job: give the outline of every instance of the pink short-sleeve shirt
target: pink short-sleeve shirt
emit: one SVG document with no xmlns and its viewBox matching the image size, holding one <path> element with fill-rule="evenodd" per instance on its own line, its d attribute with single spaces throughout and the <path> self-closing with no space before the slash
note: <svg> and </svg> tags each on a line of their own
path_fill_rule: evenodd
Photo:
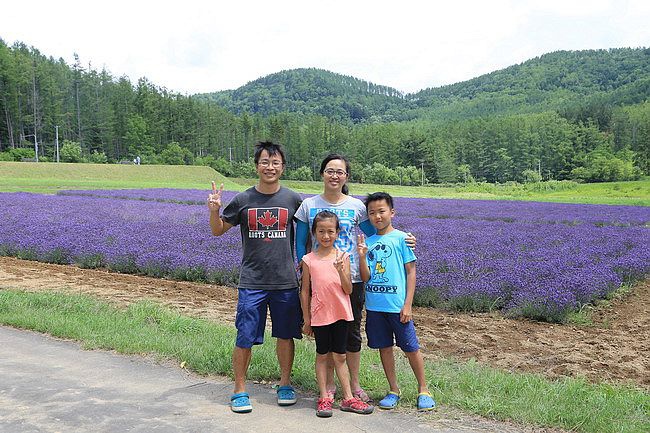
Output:
<svg viewBox="0 0 650 433">
<path fill-rule="evenodd" d="M 309 268 L 311 280 L 311 326 L 323 326 L 328 325 L 340 320 L 353 321 L 353 316 L 350 298 L 343 290 L 338 273 L 331 258 L 321 259 L 314 252 L 304 255 L 302 260 Z M 349 255 L 345 254 L 344 259 L 349 260 Z"/>
</svg>

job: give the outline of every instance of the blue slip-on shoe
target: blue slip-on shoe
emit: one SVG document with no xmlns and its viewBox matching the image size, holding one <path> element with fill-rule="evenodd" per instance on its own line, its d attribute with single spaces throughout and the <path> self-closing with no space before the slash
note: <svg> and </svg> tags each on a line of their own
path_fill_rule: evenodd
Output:
<svg viewBox="0 0 650 433">
<path fill-rule="evenodd" d="M 394 409 L 397 405 L 400 399 L 400 395 L 397 393 L 390 391 L 378 404 L 378 406 L 382 409 Z"/>
<path fill-rule="evenodd" d="M 418 412 L 419 411 L 428 411 L 434 409 L 434 408 L 436 404 L 431 395 L 427 392 L 428 393 L 422 393 L 418 394 L 417 405 Z"/>
<path fill-rule="evenodd" d="M 286 406 L 295 404 L 297 400 L 296 395 L 294 388 L 290 385 L 283 386 L 279 386 L 277 389 L 277 399 L 278 405 L 282 406 Z"/>
<path fill-rule="evenodd" d="M 231 395 L 231 411 L 238 413 L 247 413 L 252 411 L 252 406 L 249 398 L 249 394 L 245 392 L 242 392 Z"/>
</svg>

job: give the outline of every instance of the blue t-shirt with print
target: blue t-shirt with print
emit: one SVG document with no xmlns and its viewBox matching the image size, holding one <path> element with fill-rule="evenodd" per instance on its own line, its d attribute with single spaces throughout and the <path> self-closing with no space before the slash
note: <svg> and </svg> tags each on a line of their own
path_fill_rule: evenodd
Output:
<svg viewBox="0 0 650 433">
<path fill-rule="evenodd" d="M 376 234 L 366 239 L 366 243 L 368 247 L 367 260 L 371 275 L 365 287 L 366 303 L 366 309 L 371 311 L 399 313 L 403 307 L 406 297 L 406 273 L 405 264 L 416 260 L 416 256 L 406 243 L 406 233 L 396 229 L 384 235 Z"/>
<path fill-rule="evenodd" d="M 334 244 L 336 248 L 350 255 L 352 282 L 361 282 L 358 264 L 357 237 L 355 230 L 362 222 L 367 221 L 367 212 L 364 204 L 358 199 L 348 195 L 345 200 L 337 204 L 328 203 L 321 195 L 315 195 L 304 200 L 295 215 L 297 220 L 308 223 L 310 230 L 313 226 L 313 222 L 316 215 L 323 210 L 327 210 L 336 214 L 339 220 L 340 228 L 340 233 Z M 312 235 L 312 251 L 316 251 L 318 248 L 317 240 Z"/>
</svg>

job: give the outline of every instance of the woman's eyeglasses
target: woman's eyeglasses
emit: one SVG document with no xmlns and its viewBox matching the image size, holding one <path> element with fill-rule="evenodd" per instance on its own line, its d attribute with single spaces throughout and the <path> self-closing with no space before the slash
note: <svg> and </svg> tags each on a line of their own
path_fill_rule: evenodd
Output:
<svg viewBox="0 0 650 433">
<path fill-rule="evenodd" d="M 347 175 L 347 172 L 342 170 L 327 169 L 323 172 L 329 176 L 333 176 L 335 175 L 339 177 L 342 177 Z"/>
</svg>

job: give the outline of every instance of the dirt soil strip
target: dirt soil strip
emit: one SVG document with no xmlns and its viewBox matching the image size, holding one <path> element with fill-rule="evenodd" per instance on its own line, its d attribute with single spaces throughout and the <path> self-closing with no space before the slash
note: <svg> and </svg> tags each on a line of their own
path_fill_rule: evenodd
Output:
<svg viewBox="0 0 650 433">
<path fill-rule="evenodd" d="M 415 308 L 414 317 L 425 356 L 431 358 L 442 356 L 465 360 L 473 358 L 481 362 L 504 370 L 539 373 L 550 378 L 583 376 L 592 381 L 606 381 L 631 384 L 650 390 L 650 279 L 638 285 L 623 299 L 616 300 L 608 308 L 600 308 L 594 315 L 595 326 L 575 326 L 540 323 L 527 320 L 506 319 L 496 314 L 462 314 L 424 308 Z M 16 288 L 30 291 L 61 290 L 92 295 L 122 305 L 148 298 L 176 309 L 187 315 L 209 319 L 234 326 L 237 290 L 233 288 L 204 284 L 173 281 L 94 270 L 81 269 L 73 266 L 47 264 L 4 257 L 0 257 L 0 288 Z"/>
</svg>

